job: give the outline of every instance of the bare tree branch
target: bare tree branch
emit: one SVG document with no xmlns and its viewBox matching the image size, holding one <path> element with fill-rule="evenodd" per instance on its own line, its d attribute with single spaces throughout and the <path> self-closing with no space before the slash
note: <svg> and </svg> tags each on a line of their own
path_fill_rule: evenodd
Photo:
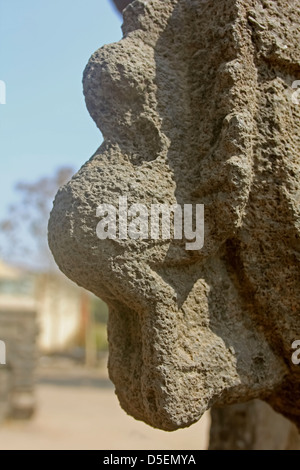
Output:
<svg viewBox="0 0 300 470">
<path fill-rule="evenodd" d="M 1 256 L 8 261 L 20 263 L 25 267 L 34 267 L 38 269 L 48 270 L 57 270 L 49 249 L 47 241 L 47 226 L 53 199 L 59 187 L 68 181 L 74 173 L 74 169 L 67 167 L 56 169 L 55 175 L 41 178 L 34 182 L 18 182 L 15 188 L 19 197 L 16 203 L 8 207 L 6 219 L 0 221 L 1 245 L 0 243 Z"/>
</svg>

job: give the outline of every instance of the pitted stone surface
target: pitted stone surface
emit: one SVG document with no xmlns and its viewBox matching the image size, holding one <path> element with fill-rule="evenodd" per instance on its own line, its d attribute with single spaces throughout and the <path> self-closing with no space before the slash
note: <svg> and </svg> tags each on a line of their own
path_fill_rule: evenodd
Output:
<svg viewBox="0 0 300 470">
<path fill-rule="evenodd" d="M 192 424 L 213 404 L 221 405 L 261 398 L 300 426 L 300 367 L 291 362 L 291 343 L 300 337 L 300 158 L 300 105 L 292 97 L 294 81 L 300 79 L 300 0 L 234 0 L 136 0 L 124 10 L 124 38 L 118 43 L 104 46 L 91 57 L 84 73 L 84 91 L 89 112 L 104 136 L 104 142 L 93 156 L 57 195 L 49 223 L 49 244 L 59 267 L 69 278 L 103 298 L 111 307 L 108 331 L 110 352 L 109 369 L 121 406 L 133 416 L 161 429 L 172 430 Z M 99 240 L 96 235 L 98 204 L 108 203 L 118 207 L 119 196 L 128 196 L 128 204 L 205 204 L 205 243 L 200 251 L 186 251 L 185 240 Z"/>
</svg>

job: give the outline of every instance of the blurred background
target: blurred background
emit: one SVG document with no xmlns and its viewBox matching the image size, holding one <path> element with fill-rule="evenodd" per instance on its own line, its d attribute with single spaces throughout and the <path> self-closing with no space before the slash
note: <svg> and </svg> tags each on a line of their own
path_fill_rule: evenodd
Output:
<svg viewBox="0 0 300 470">
<path fill-rule="evenodd" d="M 0 81 L 1 85 L 0 127 L 1 184 L 0 189 L 0 338 L 6 344 L 6 364 L 0 365 L 0 449 L 206 449 L 208 442 L 209 416 L 205 415 L 201 421 L 188 429 L 169 433 L 153 429 L 129 417 L 120 408 L 106 369 L 107 355 L 106 323 L 109 310 L 104 302 L 74 284 L 58 271 L 47 246 L 47 223 L 53 200 L 58 188 L 72 176 L 98 148 L 102 141 L 101 134 L 88 114 L 83 98 L 81 81 L 84 68 L 91 54 L 104 44 L 118 41 L 121 37 L 122 16 L 111 0 L 54 0 L 50 3 L 43 0 L 0 0 Z M 121 11 L 127 0 L 115 0 Z"/>
</svg>

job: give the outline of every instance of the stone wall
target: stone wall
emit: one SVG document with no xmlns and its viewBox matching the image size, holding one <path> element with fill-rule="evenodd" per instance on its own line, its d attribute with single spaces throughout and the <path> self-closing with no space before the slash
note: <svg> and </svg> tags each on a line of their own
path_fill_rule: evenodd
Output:
<svg viewBox="0 0 300 470">
<path fill-rule="evenodd" d="M 10 310 L 6 308 L 0 308 L 0 339 L 6 344 L 6 365 L 0 365 L 0 421 L 7 417 L 18 418 L 29 418 L 34 411 L 35 406 L 34 389 L 34 372 L 36 365 L 37 356 L 36 345 L 37 326 L 36 321 L 36 312 L 29 310 Z"/>
</svg>

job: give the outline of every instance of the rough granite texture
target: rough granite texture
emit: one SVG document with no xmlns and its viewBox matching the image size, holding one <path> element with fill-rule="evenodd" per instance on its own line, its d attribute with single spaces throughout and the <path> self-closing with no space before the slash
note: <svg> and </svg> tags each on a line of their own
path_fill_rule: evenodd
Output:
<svg viewBox="0 0 300 470">
<path fill-rule="evenodd" d="M 300 337 L 300 158 L 300 106 L 292 101 L 292 83 L 300 77 L 300 0 L 150 0 L 146 2 L 136 0 L 124 10 L 124 37 L 120 42 L 103 47 L 92 56 L 84 72 L 84 91 L 89 112 L 103 134 L 104 142 L 93 156 L 57 195 L 49 223 L 49 244 L 59 267 L 69 278 L 98 295 L 110 305 L 109 331 L 109 369 L 121 406 L 133 416 L 163 430 L 172 430 L 192 424 L 212 405 L 224 405 L 260 398 L 300 426 L 300 367 L 291 362 L 291 343 Z M 104 202 L 118 206 L 118 196 L 128 196 L 128 203 L 205 204 L 205 244 L 200 251 L 185 251 L 185 240 L 98 240 L 96 207 Z"/>
</svg>

